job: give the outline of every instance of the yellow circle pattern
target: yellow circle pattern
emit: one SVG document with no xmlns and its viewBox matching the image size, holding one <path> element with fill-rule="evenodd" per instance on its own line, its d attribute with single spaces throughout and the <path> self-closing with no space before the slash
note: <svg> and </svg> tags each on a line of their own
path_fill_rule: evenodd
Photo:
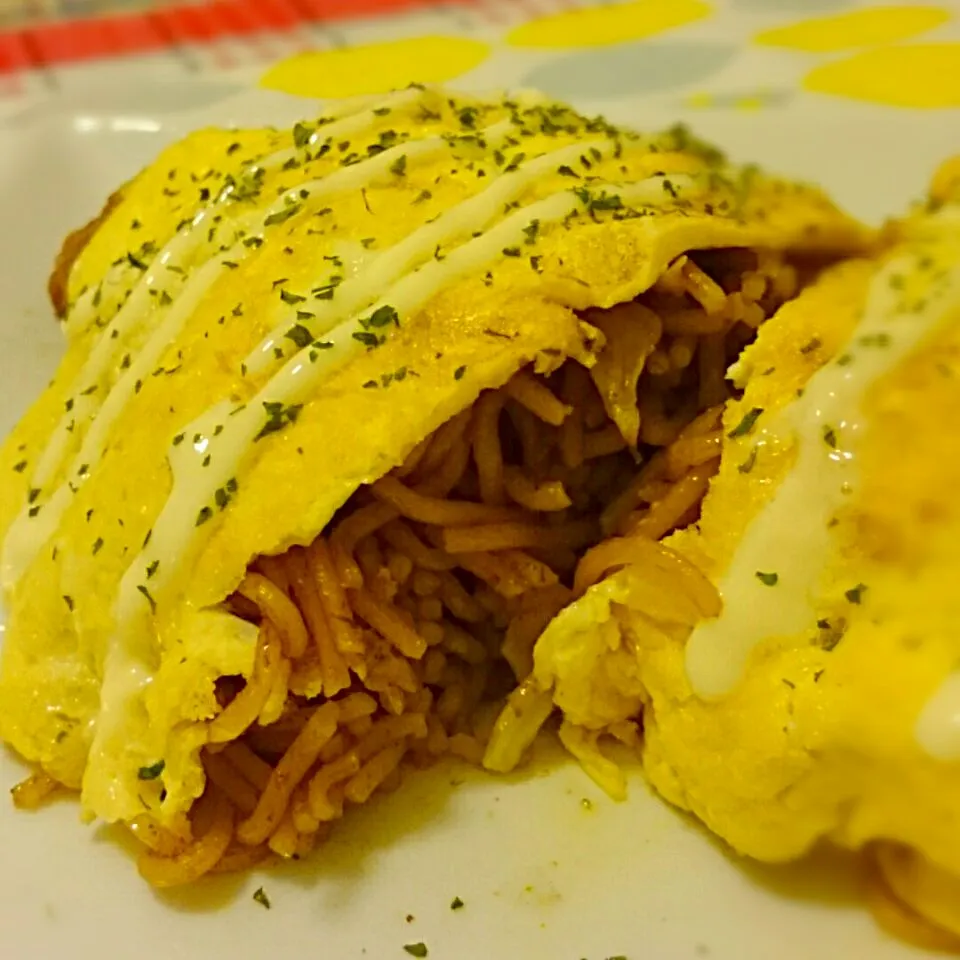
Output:
<svg viewBox="0 0 960 960">
<path fill-rule="evenodd" d="M 404 87 L 411 83 L 444 83 L 470 71 L 484 61 L 490 52 L 490 44 L 474 39 L 452 36 L 422 36 L 360 46 L 300 53 L 273 64 L 261 78 L 260 86 L 294 95 L 316 98 L 340 98 L 378 93 Z"/>
<path fill-rule="evenodd" d="M 890 6 L 856 11 L 839 15 L 810 19 L 759 33 L 754 39 L 759 45 L 772 46 L 807 52 L 823 53 L 892 42 L 912 37 L 943 24 L 952 17 L 949 11 L 933 6 Z"/>
<path fill-rule="evenodd" d="M 632 2 L 581 8 L 539 18 L 516 27 L 507 36 L 507 42 L 515 46 L 543 48 L 577 48 L 602 46 L 645 38 L 709 16 L 712 7 L 702 0 L 632 0 Z"/>
<path fill-rule="evenodd" d="M 853 56 L 816 67 L 804 78 L 803 85 L 806 90 L 891 106 L 919 108 L 939 108 L 960 107 L 960 43 L 944 43 L 883 47 L 861 52 Z"/>
</svg>

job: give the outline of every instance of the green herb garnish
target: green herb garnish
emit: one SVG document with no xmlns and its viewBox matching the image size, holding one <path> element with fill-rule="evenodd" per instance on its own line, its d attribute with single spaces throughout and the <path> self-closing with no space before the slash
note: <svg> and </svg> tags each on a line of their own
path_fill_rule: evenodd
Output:
<svg viewBox="0 0 960 960">
<path fill-rule="evenodd" d="M 271 909 L 271 903 L 269 898 L 263 888 L 264 887 L 260 887 L 253 893 L 253 900 L 261 905 L 266 909 Z"/>
<path fill-rule="evenodd" d="M 616 194 L 607 194 L 605 191 L 596 196 L 586 187 L 577 187 L 573 192 L 590 213 L 601 211 L 622 209 L 623 205 L 621 197 Z"/>
<path fill-rule="evenodd" d="M 306 124 L 298 122 L 293 129 L 293 137 L 296 148 L 302 148 L 308 145 L 315 128 L 310 127 Z"/>
<path fill-rule="evenodd" d="M 756 578 L 765 586 L 770 587 L 777 585 L 780 576 L 775 572 L 767 572 L 757 571 L 755 574 Z"/>
<path fill-rule="evenodd" d="M 306 347 L 312 342 L 313 337 L 308 328 L 303 325 L 298 323 L 289 328 L 284 335 L 286 338 L 291 340 L 300 350 Z"/>
<path fill-rule="evenodd" d="M 835 624 L 827 619 L 818 619 L 817 626 L 821 632 L 818 641 L 821 648 L 828 652 L 833 650 L 843 638 L 846 628 L 846 623 L 843 618 L 839 618 Z"/>
<path fill-rule="evenodd" d="M 756 463 L 758 453 L 756 445 L 751 451 L 746 460 L 741 463 L 738 467 L 738 472 L 742 474 L 749 474 L 752 470 Z"/>
<path fill-rule="evenodd" d="M 255 442 L 270 434 L 277 432 L 288 424 L 295 423 L 302 408 L 302 404 L 285 405 L 281 402 L 262 402 L 267 415 L 267 419 L 264 425 L 254 439 Z M 209 507 L 203 509 L 210 511 Z"/>
<path fill-rule="evenodd" d="M 381 338 L 376 334 L 365 331 L 357 331 L 352 334 L 352 338 L 371 349 L 381 346 Z"/>
<path fill-rule="evenodd" d="M 410 955 L 417 958 L 424 958 L 428 956 L 428 949 L 423 942 L 418 942 L 404 945 L 403 950 Z"/>
<path fill-rule="evenodd" d="M 389 305 L 385 305 L 380 307 L 367 317 L 360 321 L 362 326 L 366 329 L 371 327 L 378 328 L 384 327 L 393 324 L 399 327 L 399 318 L 396 309 Z"/>
<path fill-rule="evenodd" d="M 763 412 L 763 408 L 758 408 L 754 407 L 744 415 L 740 422 L 728 433 L 728 437 L 733 439 L 748 435 L 752 430 L 758 418 Z"/>
<path fill-rule="evenodd" d="M 339 285 L 339 281 L 335 282 L 331 282 L 323 286 L 315 288 L 311 291 L 315 300 L 332 300 L 337 286 Z"/>
<path fill-rule="evenodd" d="M 844 595 L 850 603 L 859 605 L 861 602 L 863 594 L 867 588 L 862 582 L 854 587 L 846 591 Z"/>
<path fill-rule="evenodd" d="M 157 779 L 163 772 L 165 768 L 165 761 L 161 759 L 153 765 L 141 767 L 138 771 L 138 779 L 144 781 L 151 781 Z"/>
<path fill-rule="evenodd" d="M 275 213 L 269 215 L 264 221 L 264 226 L 269 226 L 281 224 L 287 221 L 300 212 L 301 206 L 295 203 L 288 206 L 284 209 Z"/>
</svg>

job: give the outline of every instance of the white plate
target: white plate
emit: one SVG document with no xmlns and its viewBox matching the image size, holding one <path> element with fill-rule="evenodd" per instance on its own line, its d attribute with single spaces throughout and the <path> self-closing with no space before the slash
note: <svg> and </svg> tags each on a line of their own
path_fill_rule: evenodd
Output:
<svg viewBox="0 0 960 960">
<path fill-rule="evenodd" d="M 404 960 L 403 944 L 424 942 L 432 960 L 597 960 L 623 956 L 631 960 L 761 960 L 908 959 L 922 955 L 881 935 L 860 903 L 855 864 L 828 852 L 800 866 L 773 868 L 738 862 L 700 828 L 651 796 L 635 773 L 629 802 L 616 805 L 600 794 L 577 768 L 547 744 L 538 762 L 510 781 L 453 768 L 412 776 L 399 792 L 352 813 L 311 861 L 159 897 L 139 879 L 120 830 L 81 825 L 72 801 L 29 816 L 0 801 L 0 956 L 6 958 L 123 958 L 183 960 L 307 957 L 328 960 Z M 235 93 L 201 84 L 126 90 L 122 102 L 109 93 L 50 104 L 0 125 L 0 210 L 5 233 L 0 268 L 0 383 L 0 429 L 6 431 L 47 381 L 60 354 L 60 339 L 43 291 L 49 267 L 63 233 L 92 216 L 112 189 L 150 159 L 163 143 L 202 123 L 286 122 L 315 111 L 310 103 L 259 92 Z M 902 209 L 957 138 L 941 118 L 805 99 L 776 112 L 683 114 L 666 102 L 605 104 L 615 118 L 645 127 L 685 119 L 735 153 L 822 182 L 859 214 L 875 220 Z M 24 773 L 13 757 L 0 753 L 0 786 L 12 786 Z M 273 905 L 268 912 L 251 897 L 262 884 Z M 464 900 L 464 909 L 451 911 L 453 897 Z"/>
</svg>

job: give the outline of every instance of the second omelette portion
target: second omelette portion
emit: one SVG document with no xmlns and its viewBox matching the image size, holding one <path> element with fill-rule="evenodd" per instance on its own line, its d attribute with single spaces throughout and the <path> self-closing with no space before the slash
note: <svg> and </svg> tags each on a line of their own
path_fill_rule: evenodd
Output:
<svg viewBox="0 0 960 960">
<path fill-rule="evenodd" d="M 874 912 L 893 931 L 931 948 L 960 949 L 960 653 L 956 583 L 958 566 L 956 489 L 960 479 L 960 448 L 955 424 L 960 410 L 960 164 L 953 159 L 938 172 L 928 201 L 890 229 L 883 254 L 831 267 L 772 318 L 729 371 L 742 395 L 727 405 L 717 438 L 722 458 L 696 523 L 674 533 L 658 548 L 629 534 L 588 551 L 576 578 L 585 586 L 608 574 L 553 622 L 535 646 L 534 671 L 522 689 L 526 699 L 548 699 L 563 709 L 566 727 L 603 728 L 621 703 L 626 677 L 643 711 L 645 772 L 661 795 L 695 815 L 742 854 L 769 862 L 797 859 L 822 840 L 868 854 Z M 656 453 L 622 496 L 630 502 L 670 464 Z M 615 777 L 615 771 L 600 768 L 597 779 Z"/>
<path fill-rule="evenodd" d="M 720 456 L 725 428 L 726 371 L 766 318 L 815 280 L 826 262 L 864 250 L 871 238 L 814 190 L 730 166 L 680 128 L 645 137 L 541 99 L 478 101 L 412 88 L 287 131 L 203 131 L 172 147 L 113 197 L 99 222 L 69 240 L 52 283 L 70 343 L 57 377 L 7 441 L 0 463 L 4 582 L 10 615 L 0 674 L 0 735 L 44 771 L 17 793 L 26 806 L 60 783 L 77 790 L 89 815 L 127 822 L 148 847 L 140 869 L 162 886 L 308 849 L 334 820 L 412 767 L 449 752 L 499 768 L 513 763 L 555 705 L 526 683 L 543 628 L 607 572 L 590 548 L 616 552 L 625 535 L 686 581 L 680 619 L 716 614 L 716 599 L 702 574 L 657 543 L 695 518 Z M 612 621 L 596 627 L 612 644 L 605 677 L 568 657 L 561 738 L 615 795 L 623 787 L 598 748 L 601 735 L 635 743 L 644 687 Z"/>
</svg>

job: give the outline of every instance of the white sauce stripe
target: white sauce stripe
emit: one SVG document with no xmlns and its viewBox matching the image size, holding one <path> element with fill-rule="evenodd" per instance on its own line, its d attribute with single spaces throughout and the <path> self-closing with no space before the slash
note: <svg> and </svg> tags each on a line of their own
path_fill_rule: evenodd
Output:
<svg viewBox="0 0 960 960">
<path fill-rule="evenodd" d="M 124 576 L 118 600 L 118 618 L 121 622 L 143 606 L 144 599 L 138 587 L 147 583 L 147 568 L 158 562 L 161 573 L 152 579 L 154 596 L 160 596 L 180 565 L 191 562 L 204 538 L 208 537 L 214 523 L 196 523 L 202 510 L 215 508 L 215 493 L 238 475 L 245 455 L 255 448 L 255 438 L 265 424 L 265 404 L 295 405 L 308 399 L 331 371 L 365 348 L 353 335 L 361 331 L 362 315 L 355 315 L 329 332 L 324 339 L 333 346 L 316 352 L 312 362 L 308 348 L 286 363 L 242 410 L 224 419 L 222 431 L 200 452 L 204 455 L 186 458 L 179 454 L 173 461 L 174 479 L 171 493 L 155 524 L 149 547 L 131 565 Z M 416 314 L 435 294 L 458 279 L 484 269 L 504 256 L 504 249 L 523 244 L 529 224 L 535 218 L 543 225 L 559 222 L 568 215 L 585 209 L 583 200 L 568 189 L 517 210 L 483 234 L 456 247 L 441 261 L 432 260 L 392 285 L 366 314 L 387 306 L 396 311 L 401 323 Z M 589 184 L 596 197 L 603 191 L 618 195 L 626 204 L 662 205 L 674 199 L 664 189 L 664 177 L 657 176 L 628 186 L 598 182 Z M 670 181 L 681 196 L 689 196 L 697 181 L 689 176 L 671 176 Z M 184 429 L 187 435 L 213 433 L 208 414 Z M 209 453 L 211 459 L 205 468 L 201 463 Z"/>
<path fill-rule="evenodd" d="M 238 181 L 253 175 L 259 170 L 276 170 L 328 137 L 334 140 L 368 130 L 381 120 L 385 109 L 389 111 L 416 103 L 428 92 L 417 87 L 393 93 L 384 98 L 365 97 L 360 100 L 338 105 L 319 120 L 321 124 L 313 134 L 306 148 L 290 148 L 279 151 L 248 165 L 241 172 Z M 239 211 L 223 201 L 230 195 L 228 191 L 200 210 L 191 223 L 187 225 L 157 254 L 154 263 L 180 265 L 202 245 L 202 237 L 208 229 L 208 222 L 219 214 L 228 216 Z M 89 289 L 80 297 L 70 310 L 64 327 L 71 336 L 84 331 L 97 321 L 96 289 Z M 136 286 L 151 286 L 158 281 L 152 270 Z M 322 124 L 327 118 L 333 118 L 336 122 Z"/>
<path fill-rule="evenodd" d="M 539 178 L 556 170 L 557 166 L 574 160 L 593 147 L 603 157 L 609 156 L 616 147 L 610 140 L 596 140 L 560 148 L 523 163 L 515 171 L 501 174 L 483 191 L 445 212 L 432 223 L 425 225 L 388 250 L 380 254 L 370 268 L 340 285 L 333 300 L 311 304 L 312 320 L 302 321 L 314 339 L 324 336 L 336 321 L 369 305 L 373 292 L 388 287 L 417 263 L 432 255 L 435 249 L 483 228 L 502 212 L 504 206 Z M 294 308 L 284 318 L 246 359 L 245 364 L 252 373 L 260 372 L 274 364 L 276 347 L 284 345 L 285 335 L 297 320 L 297 312 Z M 489 132 L 481 132 L 482 136 L 489 140 Z"/>
<path fill-rule="evenodd" d="M 697 626 L 686 647 L 686 670 L 694 691 L 703 698 L 717 698 L 728 693 L 740 682 L 749 654 L 766 638 L 791 637 L 815 629 L 823 573 L 837 546 L 828 525 L 842 504 L 856 492 L 858 481 L 858 452 L 864 428 L 861 404 L 870 385 L 894 369 L 960 305 L 960 271 L 954 270 L 941 287 L 929 290 L 925 307 L 919 314 L 898 293 L 903 278 L 919 271 L 925 250 L 903 254 L 885 265 L 872 279 L 863 316 L 837 358 L 814 374 L 802 395 L 769 424 L 758 420 L 757 442 L 797 442 L 797 462 L 772 499 L 751 521 L 719 586 L 725 605 L 720 617 Z M 763 582 L 775 573 L 775 584 Z"/>
<path fill-rule="evenodd" d="M 149 291 L 161 288 L 158 273 L 183 264 L 209 244 L 206 240 L 206 223 L 215 208 L 207 208 L 160 252 L 151 268 L 96 343 L 75 382 L 71 408 L 61 418 L 33 474 L 30 485 L 43 490 L 61 470 L 75 433 L 90 425 L 81 447 L 59 488 L 23 507 L 10 529 L 3 549 L 2 574 L 5 588 L 13 585 L 55 530 L 70 500 L 64 493 L 84 482 L 91 470 L 77 472 L 82 465 L 92 468 L 101 458 L 108 433 L 134 393 L 136 383 L 152 373 L 167 345 L 174 340 L 204 295 L 222 273 L 224 262 L 239 263 L 252 253 L 252 248 L 240 243 L 196 269 L 167 309 L 166 316 L 110 391 L 104 404 L 97 406 L 109 368 L 120 363 L 120 355 L 133 336 L 163 311 Z M 271 218 L 303 203 L 362 188 L 390 174 L 390 167 L 401 156 L 418 160 L 451 148 L 449 143 L 439 136 L 397 145 L 357 164 L 338 169 L 326 177 L 298 185 L 267 206 L 246 214 L 231 227 L 236 234 L 262 234 Z M 491 130 L 494 137 L 504 135 L 509 125 L 500 124 Z M 98 384 L 97 392 L 84 395 L 82 384 Z"/>
<path fill-rule="evenodd" d="M 960 670 L 949 674 L 921 711 L 915 727 L 915 738 L 925 752 L 934 759 L 944 761 L 960 761 Z"/>
<path fill-rule="evenodd" d="M 383 115 L 382 111 L 390 111 L 412 105 L 423 99 L 428 91 L 422 88 L 409 88 L 391 94 L 370 106 L 348 114 L 332 123 L 320 126 L 312 135 L 305 151 L 328 139 L 334 141 L 366 131 L 382 119 Z M 273 154 L 254 165 L 265 170 L 272 170 L 282 167 L 288 160 L 299 158 L 303 150 L 293 147 Z"/>
</svg>

